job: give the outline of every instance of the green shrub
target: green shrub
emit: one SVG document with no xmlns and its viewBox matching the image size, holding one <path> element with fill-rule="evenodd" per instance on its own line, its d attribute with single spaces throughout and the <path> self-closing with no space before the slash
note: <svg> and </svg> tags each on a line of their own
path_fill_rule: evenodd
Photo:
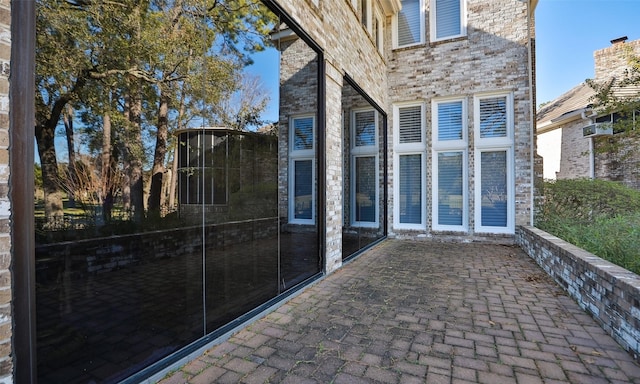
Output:
<svg viewBox="0 0 640 384">
<path fill-rule="evenodd" d="M 613 182 L 593 180 L 559 180 L 554 182 L 546 182 L 544 186 L 544 198 L 538 208 L 536 226 L 564 240 L 640 275 L 640 192 Z"/>
</svg>

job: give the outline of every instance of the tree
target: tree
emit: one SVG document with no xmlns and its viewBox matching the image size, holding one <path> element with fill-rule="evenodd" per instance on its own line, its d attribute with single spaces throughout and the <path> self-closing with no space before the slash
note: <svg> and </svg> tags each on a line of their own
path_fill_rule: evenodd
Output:
<svg viewBox="0 0 640 384">
<path fill-rule="evenodd" d="M 67 105 L 72 104 L 84 123 L 91 122 L 93 128 L 85 130 L 87 134 L 95 135 L 93 149 L 100 152 L 101 185 L 99 193 L 105 209 L 115 188 L 109 179 L 127 179 L 121 188 L 125 200 L 130 196 L 130 207 L 135 220 L 140 221 L 144 216 L 144 168 L 153 164 L 148 209 L 157 210 L 161 202 L 161 187 L 172 129 L 187 127 L 197 116 L 202 123 L 213 120 L 214 106 L 227 95 L 234 94 L 241 69 L 251 62 L 250 53 L 263 49 L 268 42 L 268 35 L 275 21 L 259 0 L 125 0 L 114 2 L 91 0 L 36 0 L 38 9 L 36 64 L 38 96 L 36 102 L 36 137 L 40 159 L 47 221 L 54 222 L 62 216 L 62 194 L 56 182 L 58 169 L 55 141 L 55 130 Z M 71 144 L 74 126 L 68 123 L 66 134 Z M 113 177 L 119 168 L 125 178 Z M 73 114 L 66 114 L 66 122 L 73 122 Z M 149 147 L 153 147 L 153 157 L 149 156 Z M 240 120 L 254 117 L 250 113 Z"/>
<path fill-rule="evenodd" d="M 623 134 L 619 137 L 630 138 L 640 138 L 640 130 L 636 129 L 640 115 L 640 56 L 634 53 L 631 46 L 625 46 L 624 53 L 628 65 L 620 77 L 613 77 L 606 81 L 596 81 L 590 78 L 586 82 L 595 92 L 593 107 L 599 115 L 614 115 L 613 129 L 616 133 Z M 600 142 L 599 151 L 606 152 L 617 152 L 620 148 L 621 140 L 608 140 Z"/>
</svg>

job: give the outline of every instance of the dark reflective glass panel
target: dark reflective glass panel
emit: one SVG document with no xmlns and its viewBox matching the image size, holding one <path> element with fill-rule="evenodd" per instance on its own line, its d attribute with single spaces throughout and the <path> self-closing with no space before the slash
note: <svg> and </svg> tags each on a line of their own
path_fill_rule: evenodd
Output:
<svg viewBox="0 0 640 384">
<path fill-rule="evenodd" d="M 386 142 L 384 138 L 386 134 L 385 115 L 371 103 L 356 86 L 352 85 L 351 80 L 345 79 L 345 84 L 342 89 L 343 129 L 343 178 L 344 182 L 342 248 L 342 255 L 343 259 L 349 258 L 373 243 L 385 237 L 385 212 L 386 200 L 384 190 L 386 180 L 384 171 L 386 151 Z"/>
<path fill-rule="evenodd" d="M 70 135 L 58 128 L 55 149 L 48 148 L 59 165 L 56 185 L 46 184 L 47 177 L 36 176 L 36 290 L 38 383 L 116 383 L 179 352 L 205 336 L 321 272 L 317 224 L 311 220 L 303 225 L 292 222 L 288 209 L 296 204 L 289 175 L 295 172 L 292 162 L 304 160 L 300 173 L 304 196 L 317 196 L 315 158 L 295 159 L 290 155 L 288 121 L 296 115 L 312 116 L 302 128 L 305 148 L 318 148 L 315 119 L 318 109 L 318 53 L 258 2 L 239 9 L 240 33 L 266 48 L 263 53 L 233 51 L 202 31 L 217 27 L 219 2 L 196 0 L 177 18 L 167 18 L 176 2 L 123 3 L 137 8 L 128 13 L 102 2 L 84 2 L 74 9 L 74 27 L 88 34 L 70 35 L 58 34 L 79 47 L 94 47 L 93 41 L 78 41 L 74 38 L 97 32 L 87 14 L 98 15 L 109 21 L 108 47 L 132 37 L 128 22 L 136 15 L 154 16 L 158 23 L 143 24 L 144 33 L 161 39 L 144 53 L 154 55 L 153 49 L 171 48 L 179 53 L 175 62 L 167 51 L 159 53 L 163 60 L 146 63 L 148 57 L 131 47 L 122 63 L 126 70 L 134 61 L 150 72 L 139 78 L 125 76 L 88 84 L 95 93 L 79 99 L 59 123 L 73 121 Z M 262 109 L 232 109 L 253 97 L 240 98 L 242 89 L 249 89 L 261 100 L 259 87 L 246 87 L 232 81 L 244 78 L 245 53 L 261 68 L 277 68 L 259 76 L 277 80 L 267 96 L 275 113 Z M 38 40 L 37 68 L 41 76 L 38 90 L 55 99 L 56 86 L 64 87 L 63 71 L 45 73 L 51 61 L 43 61 L 46 41 Z M 170 31 L 200 31 L 192 39 L 171 40 Z M 53 20 L 49 25 L 56 27 L 67 14 L 59 10 L 37 20 Z M 102 59 L 101 52 L 86 48 L 71 53 L 98 55 L 87 59 Z M 45 168 L 46 156 L 37 157 L 36 174 Z M 110 52 L 104 66 L 118 63 L 119 56 Z M 38 0 L 39 13 L 54 1 Z M 305 211 L 306 216 L 315 217 L 315 201 Z M 272 65 L 260 66 L 260 57 L 268 57 Z M 74 136 L 82 139 L 79 144 L 65 146 Z M 162 29 L 175 22 L 186 28 Z M 290 103 L 292 95 L 302 93 L 306 96 Z M 173 69 L 176 77 L 165 77 Z M 51 166 L 43 172 L 51 177 Z M 55 198 L 61 198 L 56 212 Z M 241 55 L 229 58 L 230 51 Z"/>
</svg>

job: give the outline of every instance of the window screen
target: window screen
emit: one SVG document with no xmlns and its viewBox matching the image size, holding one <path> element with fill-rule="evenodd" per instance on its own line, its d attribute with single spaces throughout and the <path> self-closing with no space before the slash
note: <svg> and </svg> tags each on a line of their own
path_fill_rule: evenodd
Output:
<svg viewBox="0 0 640 384">
<path fill-rule="evenodd" d="M 420 0 L 402 0 L 402 7 L 397 17 L 398 23 L 397 40 L 398 46 L 404 46 L 419 43 L 421 40 L 421 18 L 422 16 L 420 8 Z"/>
<path fill-rule="evenodd" d="M 481 226 L 507 227 L 507 151 L 488 151 L 481 153 Z"/>
<path fill-rule="evenodd" d="M 399 222 L 405 224 L 421 224 L 422 220 L 422 156 L 419 154 L 413 154 L 409 155 L 403 155 L 399 156 L 399 202 L 400 206 L 399 213 Z"/>
<path fill-rule="evenodd" d="M 507 137 L 507 109 L 506 111 L 507 100 L 505 96 L 482 99 L 479 102 L 480 114 L 479 118 L 480 124 L 480 137 L 484 138 Z"/>
<path fill-rule="evenodd" d="M 440 39 L 452 36 L 457 36 L 462 34 L 460 14 L 461 0 L 436 0 L 435 3 L 436 25 L 436 39 Z"/>
<path fill-rule="evenodd" d="M 399 144 L 408 143 L 418 143 L 422 141 L 421 122 L 421 105 L 398 108 L 399 120 Z"/>
<path fill-rule="evenodd" d="M 438 141 L 459 140 L 463 139 L 463 130 L 462 101 L 454 101 L 450 102 L 442 102 L 438 104 Z"/>
<path fill-rule="evenodd" d="M 438 153 L 438 224 L 443 225 L 463 225 L 463 152 L 444 152 Z"/>
</svg>

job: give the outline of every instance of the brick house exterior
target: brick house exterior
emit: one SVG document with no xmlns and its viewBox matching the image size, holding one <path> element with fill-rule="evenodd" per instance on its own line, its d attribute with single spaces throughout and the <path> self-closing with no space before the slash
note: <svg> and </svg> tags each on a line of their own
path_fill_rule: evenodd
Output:
<svg viewBox="0 0 640 384">
<path fill-rule="evenodd" d="M 338 128 L 346 124 L 331 119 L 349 112 L 337 103 L 345 89 L 343 79 L 348 76 L 387 113 L 388 213 L 389 236 L 414 239 L 428 237 L 451 239 L 512 241 L 515 226 L 531 223 L 533 190 L 533 145 L 532 124 L 533 90 L 532 45 L 534 40 L 532 12 L 535 5 L 517 1 L 463 1 L 463 31 L 452 38 L 436 39 L 430 27 L 430 10 L 436 2 L 426 0 L 418 2 L 424 10 L 421 14 L 421 35 L 416 43 L 400 47 L 397 42 L 398 1 L 367 1 L 372 13 L 384 14 L 384 48 L 377 51 L 375 33 L 362 22 L 361 2 L 345 1 L 320 1 L 318 6 L 308 0 L 309 7 L 301 7 L 299 2 L 281 1 L 282 7 L 296 18 L 309 34 L 324 50 L 326 69 L 326 154 L 327 270 L 332 270 L 338 261 L 340 249 L 329 244 L 340 245 L 340 227 L 347 224 L 345 189 L 349 184 L 348 176 L 338 159 L 346 157 L 335 151 L 343 139 Z M 403 225 L 397 218 L 398 180 L 394 177 L 399 169 L 397 140 L 397 111 L 407 105 L 419 105 L 422 111 L 420 118 L 424 138 L 409 152 L 421 155 L 421 182 L 425 188 L 420 205 L 421 221 L 416 225 Z M 508 226 L 496 231 L 479 225 L 482 193 L 478 180 L 481 173 L 475 159 L 488 148 L 505 149 L 508 153 L 509 175 Z M 463 222 L 453 227 L 438 224 L 434 219 L 437 198 L 432 190 L 437 172 L 433 165 L 434 153 L 454 151 L 464 157 L 464 196 L 459 203 L 465 212 Z M 509 140 L 497 145 L 485 141 L 476 133 L 480 118 L 474 110 L 483 98 L 502 95 L 508 100 L 510 117 Z M 433 111 L 439 101 L 455 100 L 462 102 L 464 137 L 453 147 L 436 143 L 433 134 Z M 289 62 L 294 58 L 283 51 L 281 63 Z M 280 124 L 286 124 L 286 110 L 281 110 Z"/>
<path fill-rule="evenodd" d="M 354 200 L 348 200 L 354 174 L 348 166 L 350 132 L 347 128 L 355 111 L 373 109 L 377 130 L 376 147 L 370 154 L 380 166 L 362 177 L 377 180 L 375 228 L 366 228 L 378 235 L 409 239 L 432 238 L 456 241 L 492 241 L 513 244 L 517 225 L 531 225 L 533 216 L 535 139 L 534 134 L 534 12 L 537 0 L 461 0 L 447 3 L 457 6 L 452 26 L 436 14 L 436 0 L 267 0 L 271 9 L 288 16 L 318 48 L 314 51 L 295 38 L 279 37 L 281 60 L 281 93 L 279 128 L 279 196 L 291 196 L 291 134 L 293 119 L 313 117 L 315 134 L 323 153 L 315 159 L 321 186 L 312 200 L 318 205 L 316 222 L 321 230 L 322 271 L 329 274 L 342 266 L 345 229 L 352 221 Z M 13 36 L 32 30 L 33 3 L 16 1 L 12 11 L 7 0 L 0 2 L 2 37 L 0 88 L 4 102 L 0 104 L 0 202 L 3 230 L 0 294 L 0 383 L 26 382 L 35 369 L 34 351 L 24 346 L 34 343 L 34 296 L 27 253 L 15 253 L 16 244 L 23 251 L 30 246 L 16 231 L 33 229 L 21 218 L 8 216 L 21 203 L 18 188 L 9 193 L 9 173 L 18 178 L 28 172 L 19 160 L 33 159 L 33 137 L 9 142 L 9 104 L 13 115 L 20 112 L 18 88 L 31 88 L 19 82 L 31 82 L 28 66 L 14 70 L 11 89 L 15 98 L 8 104 L 8 74 L 10 21 L 14 18 Z M 14 53 L 35 46 L 23 33 L 27 43 L 13 39 Z M 33 120 L 12 120 L 10 130 L 26 130 Z M 278 216 L 290 219 L 291 209 L 283 202 Z M 28 58 L 12 57 L 12 64 L 30 64 Z M 9 165 L 10 154 L 16 159 Z"/>
<path fill-rule="evenodd" d="M 595 92 L 588 84 L 582 83 L 540 108 L 537 115 L 537 135 L 544 135 L 555 130 L 561 130 L 560 155 L 560 168 L 555 178 L 562 179 L 591 178 L 621 182 L 632 188 L 640 189 L 640 155 L 632 148 L 637 148 L 638 143 L 632 138 L 625 138 L 609 134 L 589 135 L 582 131 L 586 126 L 611 120 L 611 115 L 600 116 L 593 108 Z M 628 68 L 627 56 L 631 51 L 636 55 L 640 53 L 640 40 L 626 42 L 626 38 L 612 40 L 612 45 L 594 52 L 594 81 L 600 83 L 609 81 L 613 78 L 621 79 Z M 617 153 L 599 149 L 607 141 L 619 142 Z M 639 90 L 630 87 L 616 91 L 624 95 L 632 95 Z"/>
</svg>

